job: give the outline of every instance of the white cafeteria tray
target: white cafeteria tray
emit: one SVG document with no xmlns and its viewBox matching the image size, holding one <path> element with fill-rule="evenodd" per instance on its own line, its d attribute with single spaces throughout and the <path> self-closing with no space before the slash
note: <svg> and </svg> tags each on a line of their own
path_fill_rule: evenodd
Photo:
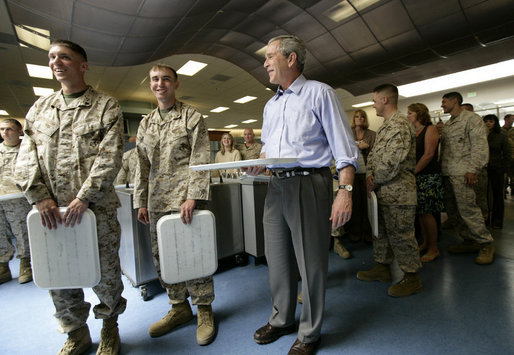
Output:
<svg viewBox="0 0 514 355">
<path fill-rule="evenodd" d="M 44 289 L 66 289 L 92 287 L 98 284 L 101 278 L 97 234 L 96 218 L 93 212 L 89 209 L 84 212 L 81 222 L 73 227 L 67 227 L 59 223 L 57 229 L 49 229 L 42 226 L 39 213 L 35 208 L 27 215 L 27 223 L 34 281 L 37 286 Z M 66 211 L 66 207 L 60 207 L 60 212 L 62 217 Z"/>
<path fill-rule="evenodd" d="M 166 283 L 173 284 L 208 276 L 213 275 L 217 268 L 217 255 L 215 219 L 213 212 L 205 210 L 194 211 L 191 225 L 183 224 L 179 213 L 175 213 L 162 217 L 157 223 L 157 230 L 161 276 Z"/>
<path fill-rule="evenodd" d="M 371 227 L 373 236 L 377 237 L 378 239 L 378 204 L 376 195 L 374 191 L 372 191 L 370 196 L 368 199 L 368 205 L 367 203 L 368 211 L 368 217 Z"/>
<path fill-rule="evenodd" d="M 213 170 L 232 169 L 244 167 L 258 166 L 267 165 L 274 165 L 292 163 L 297 162 L 298 158 L 266 158 L 264 159 L 256 159 L 244 160 L 229 162 L 218 163 L 197 165 L 189 166 L 193 170 Z"/>
</svg>

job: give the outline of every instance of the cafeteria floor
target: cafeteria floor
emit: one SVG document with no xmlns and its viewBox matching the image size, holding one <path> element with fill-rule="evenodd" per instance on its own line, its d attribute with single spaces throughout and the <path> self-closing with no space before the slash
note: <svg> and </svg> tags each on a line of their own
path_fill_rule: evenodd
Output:
<svg viewBox="0 0 514 355">
<path fill-rule="evenodd" d="M 330 251 L 325 317 L 319 354 L 514 354 L 514 199 L 510 195 L 505 205 L 506 215 L 503 230 L 492 230 L 496 247 L 496 258 L 493 264 L 482 267 L 474 263 L 475 254 L 449 255 L 445 247 L 459 240 L 453 231 L 444 231 L 440 242 L 441 256 L 432 263 L 425 264 L 421 272 L 424 288 L 423 292 L 410 297 L 395 299 L 387 295 L 387 283 L 358 281 L 355 276 L 358 270 L 370 268 L 373 264 L 371 247 L 363 243 L 344 242 L 353 254 L 353 259 L 343 260 Z M 151 300 L 143 301 L 138 288 L 134 288 L 124 276 L 125 289 L 123 295 L 128 301 L 126 312 L 120 316 L 119 323 L 122 345 L 120 354 L 286 354 L 296 338 L 295 334 L 287 335 L 269 345 L 258 345 L 253 340 L 253 332 L 267 322 L 271 309 L 266 265 L 251 263 L 243 267 L 222 263 L 214 278 L 216 298 L 213 304 L 217 336 L 212 344 L 203 347 L 196 344 L 196 319 L 159 338 L 149 338 L 148 327 L 167 313 L 169 306 L 165 292 L 155 292 Z M 15 259 L 9 263 L 14 279 L 0 286 L 0 354 L 56 354 L 67 337 L 57 332 L 57 323 L 53 317 L 54 309 L 47 291 L 37 288 L 33 282 L 21 285 L 17 282 L 19 263 Z M 90 315 L 88 322 L 93 342 L 89 354 L 95 354 L 99 341 L 101 322 Z M 98 301 L 91 289 L 85 289 L 86 299 L 94 305 Z M 298 305 L 297 316 L 302 308 Z M 155 290 L 159 286 L 150 284 Z"/>
</svg>

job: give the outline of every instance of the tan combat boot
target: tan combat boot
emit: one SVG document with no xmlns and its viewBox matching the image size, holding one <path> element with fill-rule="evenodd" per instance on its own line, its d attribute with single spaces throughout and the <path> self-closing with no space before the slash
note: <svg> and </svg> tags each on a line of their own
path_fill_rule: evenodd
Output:
<svg viewBox="0 0 514 355">
<path fill-rule="evenodd" d="M 97 350 L 97 355 L 118 355 L 120 348 L 120 338 L 117 320 L 118 319 L 117 315 L 108 319 L 103 319 L 103 326 L 101 332 L 101 338 L 99 346 Z"/>
<path fill-rule="evenodd" d="M 346 259 L 352 258 L 350 253 L 344 246 L 340 237 L 334 237 L 334 252 L 338 254 L 341 258 Z"/>
<path fill-rule="evenodd" d="M 492 263 L 494 259 L 495 249 L 493 245 L 493 243 L 485 243 L 480 245 L 480 248 L 479 253 L 476 259 L 475 258 L 475 263 L 483 265 L 490 264 Z"/>
<path fill-rule="evenodd" d="M 372 269 L 365 271 L 359 271 L 357 274 L 357 278 L 364 281 L 373 281 L 390 282 L 392 281 L 390 269 L 389 265 L 377 263 Z"/>
<path fill-rule="evenodd" d="M 88 327 L 89 326 L 85 325 L 77 329 L 68 333 L 68 338 L 61 349 L 58 353 L 58 355 L 78 355 L 84 353 L 91 347 L 92 343 Z"/>
<path fill-rule="evenodd" d="M 178 304 L 173 304 L 172 308 L 167 315 L 160 320 L 152 324 L 149 329 L 149 335 L 152 337 L 158 337 L 168 333 L 173 329 L 178 326 L 187 322 L 193 319 L 193 314 L 190 306 L 187 300 L 185 302 Z"/>
<path fill-rule="evenodd" d="M 32 281 L 33 278 L 31 265 L 30 258 L 21 258 L 20 261 L 20 267 L 18 283 L 23 284 Z"/>
<path fill-rule="evenodd" d="M 8 262 L 4 262 L 6 263 L 0 263 L 0 284 L 4 283 L 11 280 L 12 278 L 12 276 L 9 267 Z"/>
<path fill-rule="evenodd" d="M 388 289 L 388 294 L 393 297 L 404 297 L 420 292 L 423 288 L 422 283 L 419 277 L 418 273 L 405 273 L 403 279 Z"/>
<path fill-rule="evenodd" d="M 215 330 L 212 309 L 211 305 L 198 305 L 197 319 L 198 323 L 197 330 L 197 341 L 199 345 L 206 345 L 210 344 L 213 340 L 215 336 Z"/>
</svg>

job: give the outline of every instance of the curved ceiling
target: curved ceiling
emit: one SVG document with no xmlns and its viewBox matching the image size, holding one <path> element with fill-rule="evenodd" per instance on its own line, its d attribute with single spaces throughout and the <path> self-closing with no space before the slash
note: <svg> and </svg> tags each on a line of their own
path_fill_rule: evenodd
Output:
<svg viewBox="0 0 514 355">
<path fill-rule="evenodd" d="M 177 0 L 6 0 L 13 23 L 47 29 L 53 38 L 65 38 L 79 43 L 85 47 L 93 64 L 109 66 L 122 66 L 143 64 L 176 54 L 204 54 L 224 59 L 239 66 L 265 85 L 269 85 L 266 72 L 262 70 L 263 56 L 258 53 L 272 36 L 283 34 L 295 34 L 306 42 L 308 54 L 305 74 L 310 78 L 323 81 L 337 88 L 343 88 L 356 96 L 369 92 L 379 83 L 392 82 L 399 85 L 435 76 L 514 58 L 514 0 L 320 0 L 197 0 L 193 1 Z"/>
</svg>

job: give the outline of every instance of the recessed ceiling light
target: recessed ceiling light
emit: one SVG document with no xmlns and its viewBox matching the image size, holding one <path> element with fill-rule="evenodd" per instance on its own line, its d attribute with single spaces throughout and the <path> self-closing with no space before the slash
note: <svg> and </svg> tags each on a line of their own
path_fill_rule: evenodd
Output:
<svg viewBox="0 0 514 355">
<path fill-rule="evenodd" d="M 489 81 L 514 75 L 514 59 L 501 62 L 494 64 L 437 77 L 430 79 L 424 80 L 414 83 L 398 86 L 399 94 L 404 97 L 409 97 L 422 95 L 460 87 L 477 83 Z"/>
<path fill-rule="evenodd" d="M 348 18 L 357 13 L 356 10 L 361 11 L 379 1 L 380 0 L 368 0 L 352 1 L 352 4 L 345 0 L 341 1 L 324 12 L 322 14 L 328 17 L 335 22 L 340 22 Z"/>
<path fill-rule="evenodd" d="M 257 120 L 255 119 L 250 119 L 248 120 L 243 121 L 241 122 L 246 124 L 249 123 L 257 122 Z"/>
<path fill-rule="evenodd" d="M 27 69 L 29 74 L 29 76 L 34 77 L 48 79 L 52 79 L 53 77 L 52 71 L 48 66 L 44 66 L 31 64 L 26 64 Z"/>
<path fill-rule="evenodd" d="M 250 96 L 247 96 L 243 97 L 239 99 L 234 101 L 236 103 L 238 103 L 243 104 L 256 99 L 258 97 Z"/>
<path fill-rule="evenodd" d="M 210 112 L 219 113 L 225 111 L 229 109 L 228 107 L 217 107 L 217 108 L 210 110 Z"/>
<path fill-rule="evenodd" d="M 226 128 L 233 128 L 239 126 L 235 124 L 232 124 L 224 126 Z"/>
<path fill-rule="evenodd" d="M 352 107 L 357 108 L 369 106 L 373 105 L 373 102 L 371 101 L 367 101 L 369 102 L 365 102 L 357 104 L 352 105 Z"/>
<path fill-rule="evenodd" d="M 202 115 L 203 118 L 208 118 L 210 116 L 206 115 Z"/>
<path fill-rule="evenodd" d="M 190 60 L 185 64 L 178 70 L 177 71 L 178 74 L 189 76 L 193 76 L 194 75 L 205 67 L 208 64 Z"/>
<path fill-rule="evenodd" d="M 3 110 L 0 110 L 0 115 L 4 116 L 8 116 L 9 115 L 7 111 Z"/>
<path fill-rule="evenodd" d="M 267 49 L 267 45 L 265 45 L 265 46 L 256 51 L 255 54 L 262 57 L 265 57 L 265 54 Z"/>
<path fill-rule="evenodd" d="M 34 92 L 36 96 L 45 96 L 50 94 L 54 92 L 54 90 L 50 88 L 34 87 L 33 88 Z"/>
</svg>

